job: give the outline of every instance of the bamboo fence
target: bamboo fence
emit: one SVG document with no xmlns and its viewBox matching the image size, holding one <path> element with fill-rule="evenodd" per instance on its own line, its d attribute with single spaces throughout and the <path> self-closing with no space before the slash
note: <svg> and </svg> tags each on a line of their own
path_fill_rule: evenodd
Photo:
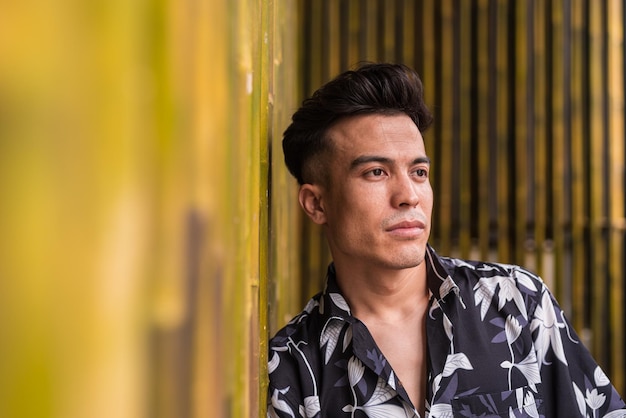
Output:
<svg viewBox="0 0 626 418">
<path fill-rule="evenodd" d="M 440 253 L 461 257 L 520 264 L 542 275 L 580 335 L 622 394 L 626 388 L 624 291 L 626 282 L 626 195 L 624 109 L 624 3 L 618 0 L 595 1 L 491 0 L 303 0 L 303 13 L 310 21 L 305 25 L 303 80 L 307 94 L 332 76 L 363 61 L 394 61 L 414 67 L 422 76 L 427 100 L 435 116 L 435 125 L 424 137 L 433 165 L 432 178 L 435 195 L 434 221 L 431 242 Z M 302 265 L 305 273 L 313 272 L 307 293 L 320 286 L 316 266 L 327 254 L 324 246 L 319 244 L 319 230 L 305 230 L 312 247 Z"/>
</svg>

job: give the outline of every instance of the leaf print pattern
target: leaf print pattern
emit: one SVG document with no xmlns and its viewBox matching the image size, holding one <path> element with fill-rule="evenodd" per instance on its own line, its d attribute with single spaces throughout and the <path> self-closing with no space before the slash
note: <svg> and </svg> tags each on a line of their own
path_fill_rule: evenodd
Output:
<svg viewBox="0 0 626 418">
<path fill-rule="evenodd" d="M 502 363 L 504 367 L 509 369 L 508 381 L 509 383 L 509 389 L 512 389 L 512 374 L 511 376 L 512 369 L 515 364 L 515 358 L 514 351 L 512 347 L 513 344 L 521 334 L 522 329 L 519 322 L 516 318 L 509 314 L 505 322 L 505 334 L 511 357 L 511 362 L 506 361 Z"/>
<path fill-rule="evenodd" d="M 526 310 L 522 295 L 517 287 L 514 278 L 507 276 L 492 276 L 494 277 L 481 278 L 478 283 L 474 288 L 475 292 L 474 297 L 476 305 L 481 305 L 481 317 L 483 320 L 496 293 L 496 288 L 499 288 L 498 297 L 498 310 L 501 310 L 508 301 L 513 301 L 526 320 L 527 316 Z"/>
<path fill-rule="evenodd" d="M 575 382 L 572 382 L 573 387 L 576 399 L 577 406 L 581 416 L 585 417 L 586 415 L 586 402 L 584 396 L 582 392 Z"/>
<path fill-rule="evenodd" d="M 319 397 L 315 396 L 309 396 L 304 399 L 305 416 L 308 417 L 313 417 L 319 413 L 321 412 Z"/>
<path fill-rule="evenodd" d="M 483 282 L 481 278 L 481 282 L 474 287 L 474 298 L 476 306 L 480 305 L 480 310 L 481 318 L 483 321 L 487 313 L 491 304 L 491 301 L 495 293 L 495 286 L 497 285 L 492 282 L 484 281 Z"/>
<path fill-rule="evenodd" d="M 287 393 L 289 391 L 289 387 L 284 388 L 279 390 L 275 388 L 271 398 L 272 412 L 277 416 L 278 411 L 284 412 L 290 417 L 295 418 L 294 413 L 289 404 L 285 401 L 278 398 L 278 395 Z"/>
<path fill-rule="evenodd" d="M 522 328 L 519 322 L 516 318 L 511 315 L 509 315 L 506 320 L 505 327 L 505 332 L 507 341 L 509 345 L 512 345 L 515 340 L 521 335 Z"/>
<path fill-rule="evenodd" d="M 593 417 L 597 416 L 596 415 L 596 411 L 604 404 L 606 400 L 606 396 L 598 392 L 597 388 L 590 391 L 587 389 L 585 399 L 586 404 L 593 410 Z"/>
<path fill-rule="evenodd" d="M 402 417 L 406 417 L 404 407 L 400 406 L 391 404 L 377 404 L 375 405 L 364 405 L 364 406 L 355 408 L 355 410 L 362 410 L 368 417 L 377 418 Z"/>
<path fill-rule="evenodd" d="M 530 417 L 535 418 L 539 418 L 539 415 L 535 401 L 535 399 L 531 393 L 527 392 L 524 399 L 523 409 Z"/>
<path fill-rule="evenodd" d="M 334 304 L 341 309 L 349 313 L 350 309 L 347 303 L 343 297 L 340 294 L 336 293 L 332 293 L 329 295 Z"/>
<path fill-rule="evenodd" d="M 449 355 L 446 361 L 442 376 L 447 377 L 453 374 L 456 370 L 461 369 L 468 370 L 472 370 L 473 368 L 467 356 L 463 353 L 458 353 Z"/>
<path fill-rule="evenodd" d="M 430 410 L 430 415 L 429 413 L 430 418 L 454 418 L 452 407 L 450 404 L 439 403 L 433 405 Z"/>
<path fill-rule="evenodd" d="M 323 328 L 320 340 L 320 346 L 322 347 L 326 346 L 325 355 L 325 364 L 327 364 L 331 356 L 337 345 L 339 338 L 340 333 L 343 327 L 343 322 L 334 318 L 330 318 L 327 322 L 324 328 Z"/>
<path fill-rule="evenodd" d="M 344 335 L 342 351 L 345 352 L 352 340 L 352 327 L 350 326 L 349 325 Z"/>
<path fill-rule="evenodd" d="M 268 373 L 270 374 L 274 372 L 276 370 L 280 363 L 280 356 L 274 351 L 272 351 L 272 355 L 271 359 L 268 363 Z"/>
<path fill-rule="evenodd" d="M 517 273 L 515 277 L 518 284 L 524 287 L 529 290 L 531 294 L 538 292 L 538 288 L 535 284 L 535 280 L 540 283 L 543 284 L 540 278 L 536 276 L 532 276 L 528 272 L 521 270 L 514 266 L 514 272 Z"/>
<path fill-rule="evenodd" d="M 538 331 L 535 343 L 537 348 L 538 356 L 541 365 L 545 365 L 549 364 L 545 359 L 550 347 L 558 359 L 567 366 L 568 363 L 565 354 L 560 331 L 564 326 L 557 321 L 555 310 L 548 292 L 544 291 L 542 296 L 540 305 L 536 308 L 534 317 L 530 326 L 531 331 Z"/>
<path fill-rule="evenodd" d="M 595 370 L 594 373 L 594 380 L 595 384 L 599 387 L 606 386 L 610 384 L 610 382 L 608 378 L 602 369 L 598 366 Z"/>
<path fill-rule="evenodd" d="M 378 405 L 383 403 L 390 399 L 394 396 L 396 392 L 391 388 L 387 386 L 385 381 L 379 378 L 376 386 L 374 392 L 370 398 L 365 404 L 365 406 Z"/>
<path fill-rule="evenodd" d="M 533 351 L 530 351 L 527 357 L 519 363 L 505 361 L 500 365 L 505 368 L 515 368 L 519 370 L 523 375 L 526 379 L 527 383 L 534 388 L 534 385 L 541 382 L 541 378 L 538 365 Z"/>
<path fill-rule="evenodd" d="M 363 376 L 365 369 L 359 358 L 352 356 L 348 363 L 348 379 L 351 386 L 356 386 Z"/>
<path fill-rule="evenodd" d="M 626 417 L 626 406 L 604 373 L 583 347 L 558 305 L 541 279 L 519 266 L 469 261 L 437 256 L 428 246 L 427 268 L 429 289 L 432 296 L 426 319 L 428 348 L 426 397 L 421 408 L 415 408 L 397 379 L 397 375 L 363 323 L 351 315 L 351 311 L 337 284 L 333 265 L 329 266 L 325 290 L 310 301 L 303 312 L 291 321 L 270 340 L 268 359 L 269 384 L 267 417 L 276 418 L 303 418 L 418 417 L 417 409 L 426 408 L 425 418 L 483 417 L 496 416 L 546 418 L 555 417 L 611 418 Z M 475 301 L 466 306 L 462 300 Z"/>
<path fill-rule="evenodd" d="M 383 355 L 379 353 L 377 349 L 373 349 L 371 350 L 367 350 L 367 358 L 373 361 L 373 363 L 375 367 L 375 373 L 380 374 L 387 364 L 387 362 Z"/>
<path fill-rule="evenodd" d="M 626 415 L 625 411 L 623 410 L 614 410 L 616 411 L 612 411 L 602 416 L 604 417 L 601 418 L 624 418 Z"/>
<path fill-rule="evenodd" d="M 396 396 L 396 392 L 386 384 L 383 380 L 379 378 L 376 386 L 374 392 L 366 403 L 361 406 L 357 406 L 355 405 L 351 411 L 361 410 L 369 417 L 379 418 L 390 417 L 405 417 L 405 407 L 392 404 L 386 404 L 386 402 Z"/>
</svg>

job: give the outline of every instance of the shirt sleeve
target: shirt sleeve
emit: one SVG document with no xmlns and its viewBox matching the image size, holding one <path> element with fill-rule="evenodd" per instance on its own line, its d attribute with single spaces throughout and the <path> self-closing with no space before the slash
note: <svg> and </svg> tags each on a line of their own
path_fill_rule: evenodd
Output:
<svg viewBox="0 0 626 418">
<path fill-rule="evenodd" d="M 538 300 L 529 320 L 535 349 L 540 368 L 545 417 L 603 417 L 607 418 L 626 417 L 626 406 L 606 375 L 580 340 L 552 294 L 542 282 Z"/>
<path fill-rule="evenodd" d="M 270 349 L 268 369 L 269 375 L 269 381 L 267 399 L 267 418 L 299 417 L 304 415 L 302 413 L 304 407 L 299 400 L 302 397 L 297 378 L 298 373 L 297 366 L 287 351 L 282 351 L 280 347 L 278 350 Z"/>
</svg>

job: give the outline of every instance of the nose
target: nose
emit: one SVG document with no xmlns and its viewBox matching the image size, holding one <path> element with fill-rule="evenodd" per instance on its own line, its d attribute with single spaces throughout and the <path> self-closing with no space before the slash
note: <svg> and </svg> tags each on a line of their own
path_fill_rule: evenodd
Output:
<svg viewBox="0 0 626 418">
<path fill-rule="evenodd" d="M 399 208 L 405 207 L 409 208 L 413 208 L 418 205 L 420 200 L 418 190 L 419 186 L 414 178 L 407 174 L 400 175 L 395 178 L 392 202 L 393 206 Z"/>
</svg>

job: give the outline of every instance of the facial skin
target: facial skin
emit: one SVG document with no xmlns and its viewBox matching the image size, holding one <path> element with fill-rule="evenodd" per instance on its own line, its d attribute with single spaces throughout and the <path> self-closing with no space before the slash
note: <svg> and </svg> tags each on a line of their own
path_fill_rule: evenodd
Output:
<svg viewBox="0 0 626 418">
<path fill-rule="evenodd" d="M 329 129 L 328 134 L 333 144 L 331 156 L 326 165 L 329 175 L 328 185 L 308 184 L 301 186 L 299 198 L 304 210 L 314 222 L 324 226 L 335 265 L 349 266 L 354 271 L 372 271 L 408 269 L 420 265 L 424 259 L 427 241 L 430 233 L 433 195 L 428 175 L 430 166 L 421 132 L 406 114 L 390 115 L 358 115 L 340 121 Z"/>
</svg>

